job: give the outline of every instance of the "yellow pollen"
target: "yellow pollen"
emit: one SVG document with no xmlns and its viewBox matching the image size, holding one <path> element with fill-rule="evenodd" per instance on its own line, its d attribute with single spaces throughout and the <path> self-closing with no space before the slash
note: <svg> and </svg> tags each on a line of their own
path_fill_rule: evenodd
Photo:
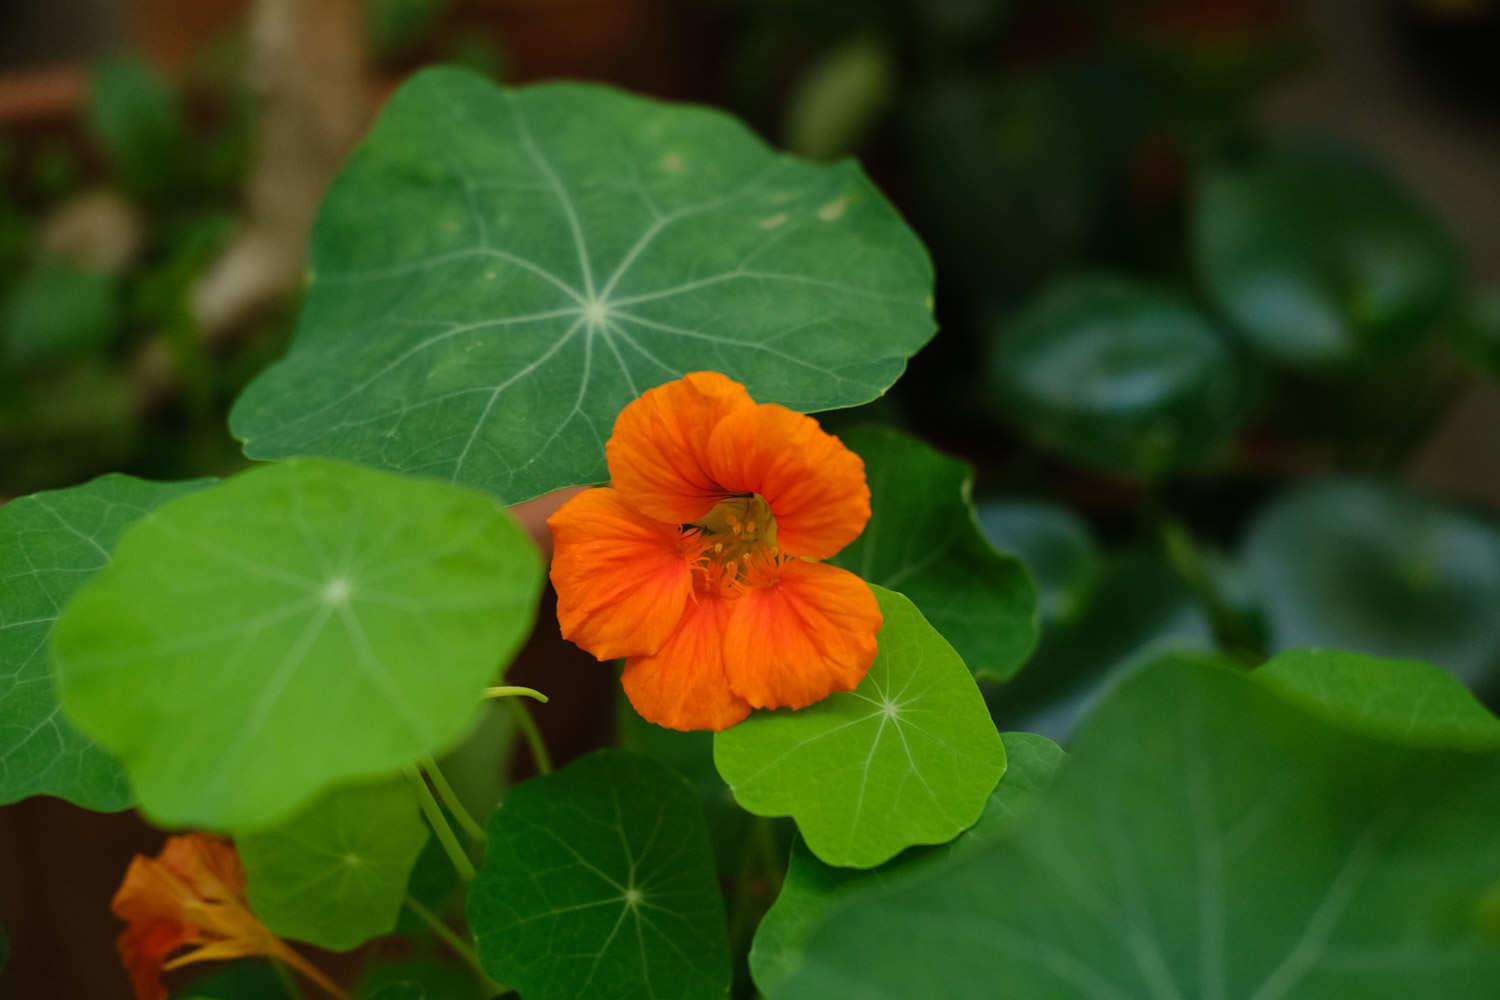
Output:
<svg viewBox="0 0 1500 1000">
<path fill-rule="evenodd" d="M 703 540 L 702 556 L 711 564 L 702 567 L 708 578 L 721 586 L 732 585 L 748 572 L 760 556 L 775 558 L 778 552 L 776 544 L 776 522 L 768 503 L 758 495 L 727 497 L 696 522 L 683 526 L 684 531 L 695 533 Z"/>
</svg>

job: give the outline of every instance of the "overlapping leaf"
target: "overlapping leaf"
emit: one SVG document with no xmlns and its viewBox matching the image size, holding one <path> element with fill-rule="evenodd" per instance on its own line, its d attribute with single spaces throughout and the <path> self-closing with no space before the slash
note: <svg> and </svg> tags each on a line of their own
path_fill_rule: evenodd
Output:
<svg viewBox="0 0 1500 1000">
<path fill-rule="evenodd" d="M 602 444 L 622 406 L 645 389 L 696 369 L 720 370 L 744 383 L 753 396 L 807 411 L 852 405 L 881 395 L 933 331 L 930 266 L 920 243 L 854 164 L 816 166 L 774 153 L 737 122 L 715 111 L 657 103 L 591 85 L 555 84 L 505 91 L 468 72 L 437 68 L 417 75 L 392 100 L 325 200 L 312 240 L 312 278 L 300 327 L 290 353 L 248 389 L 231 414 L 231 427 L 253 457 L 324 454 L 480 486 L 511 503 L 566 485 L 606 479 Z"/>
<path fill-rule="evenodd" d="M 111 549 L 122 530 L 161 503 L 209 485 L 209 480 L 174 483 L 153 483 L 121 475 L 109 475 L 80 486 L 23 497 L 0 507 L 0 804 L 39 794 L 57 795 L 85 808 L 107 811 L 126 808 L 131 802 L 130 790 L 116 761 L 72 726 L 60 712 L 51 673 L 47 647 L 57 616 L 71 595 L 109 561 Z"/>
</svg>

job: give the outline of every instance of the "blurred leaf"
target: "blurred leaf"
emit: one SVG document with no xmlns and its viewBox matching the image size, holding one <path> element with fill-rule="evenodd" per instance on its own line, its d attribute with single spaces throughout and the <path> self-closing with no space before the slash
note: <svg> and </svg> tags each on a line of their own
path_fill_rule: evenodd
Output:
<svg viewBox="0 0 1500 1000">
<path fill-rule="evenodd" d="M 24 365 L 68 354 L 98 350 L 106 346 L 117 332 L 119 317 L 115 281 L 109 275 L 70 264 L 54 261 L 38 263 L 13 287 L 5 307 L 4 324 L 4 352 L 12 362 Z"/>
<path fill-rule="evenodd" d="M 428 34 L 450 7 L 451 0 L 370 0 L 367 9 L 367 29 L 373 52 L 377 59 L 395 59 L 421 45 Z"/>
<path fill-rule="evenodd" d="M 1491 288 L 1477 292 L 1466 304 L 1453 326 L 1453 339 L 1459 351 L 1479 370 L 1493 377 L 1500 377 L 1500 288 Z"/>
<path fill-rule="evenodd" d="M 455 964 L 427 958 L 405 958 L 397 960 L 372 962 L 365 967 L 353 991 L 356 1000 L 400 1000 L 407 997 L 423 1000 L 428 997 L 438 1000 L 479 1000 L 490 995 L 482 991 L 473 973 Z"/>
<path fill-rule="evenodd" d="M 1284 703 L 1243 673 L 1210 657 L 1164 656 L 1117 687 L 1077 736 L 1063 771 L 1007 836 L 950 863 L 936 864 L 836 905 L 803 947 L 803 961 L 775 997 L 950 998 L 1302 997 L 1319 998 L 1492 995 L 1500 974 L 1500 950 L 1483 937 L 1477 912 L 1484 893 L 1500 876 L 1492 823 L 1500 804 L 1500 758 L 1449 751 L 1415 750 L 1341 732 Z"/>
<path fill-rule="evenodd" d="M 1015 674 L 1036 644 L 1038 633 L 1035 589 L 1019 561 L 994 549 L 979 532 L 971 500 L 972 470 L 964 464 L 897 430 L 868 425 L 841 434 L 846 444 L 863 458 L 871 491 L 872 516 L 863 533 L 830 561 L 861 576 L 869 582 L 905 594 L 960 655 L 973 674 L 1002 680 Z"/>
<path fill-rule="evenodd" d="M 1444 666 L 1471 687 L 1481 686 L 1500 657 L 1500 533 L 1493 523 L 1422 496 L 1372 482 L 1333 480 L 1303 485 L 1280 496 L 1257 515 L 1248 531 L 1242 555 L 1263 600 L 1275 650 L 1314 646 L 1337 647 L 1381 657 L 1424 660 Z"/>
<path fill-rule="evenodd" d="M 988 362 L 990 388 L 994 401 L 1032 442 L 1088 466 L 1151 477 L 1204 464 L 1223 453 L 1244 415 L 1246 390 L 1234 356 L 1213 327 L 1191 307 L 1163 293 L 1118 278 L 1066 278 L 1020 312 L 1002 330 Z"/>
<path fill-rule="evenodd" d="M 160 484 L 114 473 L 82 485 L 21 497 L 0 507 L 0 661 L 0 805 L 35 795 L 55 795 L 87 809 L 106 812 L 127 808 L 133 799 L 119 764 L 107 752 L 76 730 L 60 710 L 47 648 L 58 616 L 73 594 L 107 564 L 116 540 L 127 527 L 168 500 L 208 487 L 212 479 Z"/>
<path fill-rule="evenodd" d="M 715 764 L 744 808 L 760 816 L 792 816 L 810 850 L 827 864 L 864 868 L 879 865 L 910 846 L 947 842 L 975 822 L 1006 766 L 1005 752 L 972 676 L 954 651 L 904 596 L 873 586 L 885 618 L 876 659 L 861 684 L 852 692 L 836 693 L 805 709 L 756 712 L 741 724 L 715 734 Z"/>
<path fill-rule="evenodd" d="M 254 913 L 275 933 L 333 950 L 347 950 L 393 930 L 404 899 L 411 871 L 429 835 L 409 782 L 399 778 L 372 784 L 336 788 L 278 828 L 236 838 L 236 846 L 247 875 L 248 900 Z"/>
<path fill-rule="evenodd" d="M 56 626 L 52 646 L 62 701 L 74 722 L 121 758 L 145 814 L 159 823 L 244 833 L 275 826 L 339 783 L 389 773 L 456 744 L 475 723 L 480 694 L 531 631 L 542 576 L 535 546 L 511 516 L 488 496 L 432 480 L 416 480 L 327 460 L 300 459 L 250 469 L 211 489 L 173 501 L 122 534 L 110 565 L 75 594 Z"/>
<path fill-rule="evenodd" d="M 892 55 L 887 46 L 872 38 L 865 37 L 846 42 L 826 53 L 809 69 L 789 101 L 785 115 L 784 133 L 789 151 L 820 160 L 828 160 L 854 151 L 891 102 L 895 85 L 895 69 Z"/>
<path fill-rule="evenodd" d="M 1030 572 L 1039 594 L 1039 608 L 1044 625 L 1064 624 L 1076 618 L 1087 604 L 1100 572 L 1100 557 L 1090 526 L 1067 508 L 1042 502 L 1007 501 L 981 503 L 977 516 L 982 533 L 999 550 L 1011 553 L 1023 563 Z"/>
<path fill-rule="evenodd" d="M 509 783 L 507 768 L 515 733 L 514 715 L 496 700 L 487 700 L 480 708 L 480 718 L 463 742 L 439 760 L 440 770 L 450 783 L 465 807 L 474 816 L 486 816 L 496 807 Z"/>
<path fill-rule="evenodd" d="M 287 990 L 286 982 L 268 959 L 239 959 L 216 966 L 209 972 L 178 991 L 173 991 L 173 997 L 182 1000 L 297 1000 L 295 995 Z"/>
<path fill-rule="evenodd" d="M 136 55 L 120 55 L 102 61 L 92 72 L 85 118 L 92 136 L 112 162 L 124 182 L 135 194 L 152 199 L 170 197 L 187 158 L 182 111 L 176 95 L 151 65 Z"/>
<path fill-rule="evenodd" d="M 1029 733 L 1007 733 L 1002 736 L 1009 765 L 975 825 L 946 845 L 912 849 L 876 869 L 862 870 L 829 867 L 816 859 L 799 838 L 794 844 L 779 897 L 757 929 L 749 959 L 756 986 L 767 996 L 777 996 L 780 985 L 794 973 L 802 959 L 802 948 L 836 903 L 888 884 L 893 879 L 930 866 L 949 863 L 1001 837 L 1023 811 L 1031 805 L 1037 792 L 1050 784 L 1065 756 L 1060 748 L 1049 740 Z"/>
<path fill-rule="evenodd" d="M 369 1000 L 426 1000 L 435 995 L 431 993 L 423 983 L 408 981 L 397 981 L 385 985 L 375 992 L 369 995 Z"/>
<path fill-rule="evenodd" d="M 0 475 L 0 494 L 12 495 L 34 491 L 39 485 L 75 482 L 90 477 L 97 469 L 123 466 L 133 455 L 143 427 L 135 388 L 126 372 L 100 358 L 86 358 L 60 367 L 11 373 L 0 364 Z"/>
<path fill-rule="evenodd" d="M 730 976 L 723 902 L 717 884 L 708 836 L 692 790 L 678 774 L 648 758 L 618 750 L 600 750 L 555 773 L 516 785 L 488 823 L 488 852 L 469 893 L 468 916 L 485 970 L 531 1000 L 571 1000 L 583 996 L 709 998 L 726 995 Z"/>
<path fill-rule="evenodd" d="M 1350 157 L 1286 155 L 1253 166 L 1220 168 L 1204 178 L 1195 201 L 1193 225 L 1197 266 L 1210 296 L 1257 352 L 1289 366 L 1323 366 L 1397 353 L 1417 342 L 1450 305 L 1459 281 L 1458 250 L 1438 221 L 1391 179 Z"/>
</svg>

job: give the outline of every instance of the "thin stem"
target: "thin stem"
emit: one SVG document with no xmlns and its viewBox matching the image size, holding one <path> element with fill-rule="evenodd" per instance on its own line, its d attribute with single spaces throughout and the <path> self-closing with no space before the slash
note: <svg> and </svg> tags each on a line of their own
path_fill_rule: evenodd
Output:
<svg viewBox="0 0 1500 1000">
<path fill-rule="evenodd" d="M 526 738 L 538 772 L 543 775 L 551 774 L 553 767 L 551 758 L 539 728 L 524 703 L 517 699 L 509 699 L 508 703 L 511 707 L 517 722 Z"/>
<path fill-rule="evenodd" d="M 426 757 L 419 765 L 421 771 L 431 783 L 442 803 L 458 822 L 468 836 L 479 843 L 484 843 L 486 838 L 484 829 L 474 818 L 440 770 L 435 760 Z"/>
<path fill-rule="evenodd" d="M 487 699 L 496 699 L 510 697 L 528 697 L 542 703 L 547 703 L 549 700 L 548 696 L 533 688 L 515 685 L 487 686 L 482 695 Z"/>
<path fill-rule="evenodd" d="M 440 918 L 412 896 L 408 895 L 405 900 L 405 905 L 467 965 L 471 968 L 484 984 L 491 995 L 495 995 L 510 992 L 510 988 L 492 979 L 484 969 L 474 949 L 462 939 Z"/>
<path fill-rule="evenodd" d="M 476 874 L 473 863 L 465 852 L 442 810 L 422 776 L 416 768 L 410 766 L 405 773 L 417 793 L 419 803 L 441 845 L 464 882 L 472 881 Z"/>
</svg>

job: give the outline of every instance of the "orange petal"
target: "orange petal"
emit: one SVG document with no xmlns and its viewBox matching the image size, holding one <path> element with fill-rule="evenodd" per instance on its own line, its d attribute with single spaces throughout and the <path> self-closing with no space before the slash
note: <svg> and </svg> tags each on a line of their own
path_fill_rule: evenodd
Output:
<svg viewBox="0 0 1500 1000">
<path fill-rule="evenodd" d="M 861 459 L 809 417 L 775 404 L 761 404 L 730 413 L 716 426 L 708 447 L 711 473 L 729 494 L 758 493 L 768 502 L 776 521 L 776 544 L 791 555 L 820 560 L 833 555 L 857 537 L 870 517 L 870 496 Z"/>
<path fill-rule="evenodd" d="M 695 603 L 689 605 L 676 631 L 656 655 L 628 660 L 623 676 L 623 685 L 629 700 L 642 717 L 661 726 L 682 730 L 722 730 L 739 722 L 749 714 L 750 706 L 731 691 L 723 664 L 724 637 L 731 601 L 701 594 Z"/>
<path fill-rule="evenodd" d="M 154 921 L 142 923 L 133 923 L 117 938 L 117 949 L 124 967 L 132 983 L 137 1000 L 166 1000 L 168 992 L 160 981 L 168 955 L 200 939 L 194 930 L 184 925 L 169 921 Z"/>
<path fill-rule="evenodd" d="M 550 576 L 558 595 L 558 616 L 563 636 L 601 659 L 656 653 L 677 625 L 691 589 L 691 570 L 679 526 L 655 521 L 634 510 L 614 488 L 596 488 L 582 492 L 563 505 L 548 520 L 555 544 Z"/>
<path fill-rule="evenodd" d="M 626 406 L 618 417 L 605 451 L 613 485 L 633 507 L 652 518 L 677 525 L 697 520 L 725 495 L 710 472 L 706 449 L 712 431 L 728 414 L 755 406 L 743 386 L 716 372 L 696 372 L 648 391 Z"/>
<path fill-rule="evenodd" d="M 844 570 L 823 564 L 795 560 L 784 563 L 772 579 L 756 581 L 734 604 L 725 635 L 725 665 L 733 691 L 757 708 L 805 707 L 835 692 L 852 690 L 862 680 L 876 653 L 876 634 L 884 620 L 871 590 L 860 578 Z"/>
</svg>

